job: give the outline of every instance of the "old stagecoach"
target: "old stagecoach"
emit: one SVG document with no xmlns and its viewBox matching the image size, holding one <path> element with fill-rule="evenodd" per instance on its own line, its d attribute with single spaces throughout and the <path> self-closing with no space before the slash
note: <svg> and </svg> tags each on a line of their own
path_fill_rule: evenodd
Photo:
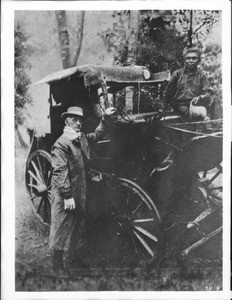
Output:
<svg viewBox="0 0 232 300">
<path fill-rule="evenodd" d="M 99 251 L 99 257 L 109 262 L 115 259 L 127 263 L 133 261 L 158 261 L 165 253 L 165 245 L 180 233 L 190 238 L 178 243 L 179 253 L 189 255 L 207 242 L 219 236 L 221 232 L 222 190 L 221 182 L 222 166 L 222 120 L 214 120 L 203 122 L 182 122 L 180 117 L 169 111 L 164 112 L 161 98 L 163 84 L 169 80 L 169 72 L 151 74 L 146 68 L 138 66 L 128 67 L 105 67 L 90 65 L 72 67 L 53 74 L 41 80 L 38 84 L 47 83 L 50 88 L 49 96 L 51 133 L 39 138 L 33 133 L 30 151 L 26 165 L 26 185 L 30 195 L 30 200 L 35 214 L 44 225 L 50 225 L 50 184 L 52 173 L 50 150 L 52 145 L 62 132 L 64 124 L 60 116 L 70 106 L 82 106 L 89 118 L 85 125 L 84 131 L 91 132 L 98 124 L 102 110 L 109 105 L 117 106 L 117 114 L 109 124 L 107 133 L 103 140 L 92 146 L 91 175 L 88 180 L 87 229 L 87 237 L 95 241 L 94 245 L 99 245 L 88 251 Z M 121 102 L 125 102 L 124 91 L 127 86 L 133 86 L 137 99 L 137 114 L 127 114 L 121 107 Z M 149 112 L 140 112 L 142 98 L 148 85 L 152 85 L 155 89 L 156 96 Z M 215 222 L 206 222 L 213 217 Z"/>
</svg>

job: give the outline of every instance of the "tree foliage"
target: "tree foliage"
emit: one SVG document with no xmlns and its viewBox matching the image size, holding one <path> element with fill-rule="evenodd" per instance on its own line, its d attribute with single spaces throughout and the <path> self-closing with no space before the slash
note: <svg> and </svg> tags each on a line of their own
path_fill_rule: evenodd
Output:
<svg viewBox="0 0 232 300">
<path fill-rule="evenodd" d="M 210 32 L 212 31 L 214 24 L 218 22 L 221 16 L 220 11 L 210 10 L 177 10 L 172 12 L 174 16 L 173 23 L 176 29 L 181 35 L 185 37 L 185 44 L 190 47 L 193 45 L 197 45 L 202 46 L 202 43 Z"/>
<path fill-rule="evenodd" d="M 31 83 L 29 77 L 26 72 L 31 66 L 28 61 L 28 59 L 32 51 L 32 47 L 27 43 L 28 37 L 22 29 L 18 23 L 14 28 L 15 56 L 15 62 L 14 60 L 15 72 L 14 88 L 15 94 L 15 125 L 17 126 L 23 124 L 25 117 L 25 113 L 24 109 L 26 105 L 31 103 L 32 100 L 28 92 L 28 87 Z"/>
<path fill-rule="evenodd" d="M 111 14 L 115 21 L 113 24 L 112 28 L 109 28 L 101 33 L 103 41 L 108 51 L 109 52 L 113 53 L 114 59 L 114 64 L 119 65 L 126 65 L 127 63 L 128 45 L 128 39 L 127 41 L 129 26 L 129 15 L 130 11 L 115 11 Z"/>
<path fill-rule="evenodd" d="M 222 116 L 223 109 L 222 108 L 222 72 L 221 63 L 222 49 L 220 45 L 213 43 L 214 44 L 209 44 L 205 47 L 203 49 L 201 60 L 200 68 L 203 69 L 206 74 L 208 79 L 210 82 L 213 89 L 212 105 L 213 113 L 215 118 L 221 118 Z"/>
<path fill-rule="evenodd" d="M 184 46 L 184 37 L 177 32 L 172 24 L 172 16 L 164 12 L 165 15 L 154 14 L 154 12 L 147 12 L 147 15 L 144 14 L 139 37 L 138 56 L 137 63 L 142 65 L 146 65 L 153 72 L 158 72 L 166 70 L 170 70 L 172 72 L 177 69 L 183 66 L 183 62 L 182 53 Z"/>
</svg>

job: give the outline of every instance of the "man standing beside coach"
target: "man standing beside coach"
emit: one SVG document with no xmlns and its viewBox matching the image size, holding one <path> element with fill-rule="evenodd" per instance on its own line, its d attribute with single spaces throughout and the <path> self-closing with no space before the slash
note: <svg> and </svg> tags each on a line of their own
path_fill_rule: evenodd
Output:
<svg viewBox="0 0 232 300">
<path fill-rule="evenodd" d="M 51 185 L 51 225 L 50 230 L 49 245 L 53 252 L 53 275 L 60 277 L 68 277 L 69 275 L 67 268 L 65 270 L 64 261 L 64 252 L 69 252 L 69 261 L 72 265 L 72 260 L 79 259 L 76 255 L 76 251 L 83 246 L 83 237 L 85 226 L 86 189 L 86 175 L 88 162 L 90 158 L 90 150 L 89 143 L 96 142 L 102 138 L 106 131 L 107 119 L 114 114 L 115 110 L 113 107 L 106 109 L 104 116 L 99 125 L 94 132 L 85 135 L 82 131 L 82 123 L 86 120 L 81 107 L 71 107 L 61 116 L 65 123 L 63 133 L 54 144 L 51 151 L 52 159 L 53 173 Z"/>
</svg>

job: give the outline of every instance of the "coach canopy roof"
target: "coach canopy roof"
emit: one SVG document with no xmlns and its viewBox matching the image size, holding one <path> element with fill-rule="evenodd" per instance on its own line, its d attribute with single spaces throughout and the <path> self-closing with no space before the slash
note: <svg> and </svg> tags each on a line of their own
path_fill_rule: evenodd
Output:
<svg viewBox="0 0 232 300">
<path fill-rule="evenodd" d="M 67 80 L 71 77 L 84 77 L 84 83 L 86 87 L 92 85 L 98 84 L 104 79 L 108 83 L 123 84 L 146 83 L 160 83 L 165 81 L 169 81 L 170 77 L 170 72 L 166 71 L 152 74 L 150 72 L 146 67 L 140 66 L 104 66 L 94 65 L 86 64 L 88 65 L 77 66 L 61 70 L 51 74 L 45 77 L 34 85 L 45 83 L 50 84 L 62 80 Z"/>
</svg>

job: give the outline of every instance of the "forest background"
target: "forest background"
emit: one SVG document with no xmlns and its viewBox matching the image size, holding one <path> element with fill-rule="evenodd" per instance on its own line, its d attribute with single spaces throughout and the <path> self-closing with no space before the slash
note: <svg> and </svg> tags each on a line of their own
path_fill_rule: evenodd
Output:
<svg viewBox="0 0 232 300">
<path fill-rule="evenodd" d="M 215 112 L 215 118 L 222 118 L 222 92 L 221 87 L 222 83 L 221 60 L 222 51 L 221 34 L 221 12 L 209 10 L 141 10 L 134 11 L 130 10 L 108 11 L 61 11 L 15 11 L 15 124 L 16 132 L 22 127 L 36 130 L 38 136 L 50 131 L 48 117 L 48 86 L 34 86 L 33 84 L 45 76 L 60 69 L 82 64 L 113 65 L 140 65 L 148 67 L 151 72 L 158 72 L 168 70 L 172 73 L 176 69 L 183 67 L 182 51 L 186 47 L 197 45 L 202 51 L 200 68 L 206 72 L 214 90 Z M 143 110 L 146 111 L 154 102 L 156 94 L 151 90 L 143 93 Z M 133 111 L 133 92 L 131 97 L 127 97 L 124 104 L 129 111 Z"/>
</svg>

